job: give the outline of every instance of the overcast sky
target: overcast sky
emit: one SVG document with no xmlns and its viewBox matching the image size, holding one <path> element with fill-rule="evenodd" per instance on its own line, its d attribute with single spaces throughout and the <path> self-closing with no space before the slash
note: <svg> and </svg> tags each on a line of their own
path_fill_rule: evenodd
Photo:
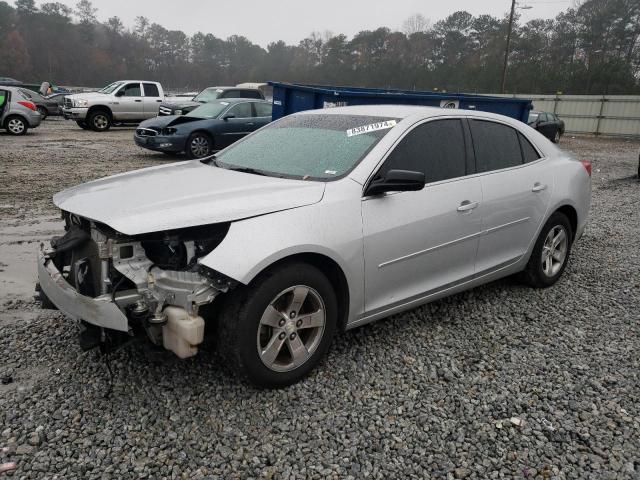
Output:
<svg viewBox="0 0 640 480">
<path fill-rule="evenodd" d="M 418 12 L 433 22 L 441 19 L 458 10 L 465 10 L 475 15 L 487 13 L 496 16 L 506 15 L 510 7 L 510 0 L 448 0 L 444 1 L 422 0 L 326 0 L 312 2 L 303 0 L 275 0 L 271 1 L 245 0 L 208 1 L 204 0 L 94 0 L 93 5 L 98 8 L 98 20 L 103 21 L 112 16 L 119 16 L 127 27 L 132 27 L 136 16 L 146 16 L 152 22 L 158 23 L 167 28 L 181 30 L 189 34 L 200 31 L 224 38 L 234 34 L 242 35 L 254 42 L 264 46 L 273 41 L 281 39 L 290 44 L 296 44 L 313 31 L 343 33 L 350 37 L 360 31 L 385 26 L 398 30 L 406 18 Z M 531 9 L 519 10 L 522 21 L 538 18 L 551 18 L 570 6 L 570 0 L 519 0 L 519 6 L 530 5 Z M 77 0 L 57 0 L 74 7 Z M 41 0 L 37 4 L 45 3 Z"/>
</svg>

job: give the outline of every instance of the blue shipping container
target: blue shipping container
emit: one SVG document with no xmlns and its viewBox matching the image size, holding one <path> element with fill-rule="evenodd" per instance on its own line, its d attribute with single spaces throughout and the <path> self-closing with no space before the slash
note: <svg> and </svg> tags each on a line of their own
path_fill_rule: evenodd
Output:
<svg viewBox="0 0 640 480">
<path fill-rule="evenodd" d="M 527 123 L 529 112 L 532 108 L 532 101 L 525 99 L 507 98 L 478 95 L 378 89 L 354 87 L 342 87 L 290 84 L 270 81 L 269 84 L 273 86 L 273 120 L 300 111 L 341 106 L 383 104 L 397 104 L 431 106 L 446 108 L 456 108 L 485 111 L 504 115 Z"/>
</svg>

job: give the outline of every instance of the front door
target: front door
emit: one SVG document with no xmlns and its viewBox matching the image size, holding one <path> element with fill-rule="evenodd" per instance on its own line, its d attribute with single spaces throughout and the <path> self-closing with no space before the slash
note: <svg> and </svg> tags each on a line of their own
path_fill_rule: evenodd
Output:
<svg viewBox="0 0 640 480">
<path fill-rule="evenodd" d="M 470 128 L 472 133 L 478 172 L 487 172 L 480 176 L 483 194 L 483 203 L 479 211 L 482 217 L 482 230 L 476 263 L 476 271 L 480 273 L 511 264 L 520 259 L 527 251 L 531 243 L 535 241 L 536 233 L 546 214 L 554 186 L 553 172 L 546 160 L 541 158 L 537 151 L 524 136 L 508 125 L 484 120 L 469 120 Z"/>
<path fill-rule="evenodd" d="M 414 128 L 400 141 L 387 158 L 378 174 L 393 169 L 423 171 L 427 182 L 423 190 L 415 192 L 401 192 L 362 198 L 363 237 L 365 265 L 365 315 L 374 315 L 442 290 L 473 276 L 475 259 L 481 228 L 481 218 L 477 212 L 482 200 L 482 192 L 479 178 L 471 176 L 469 141 L 458 118 L 426 122 Z"/>
<path fill-rule="evenodd" d="M 8 104 L 9 100 L 9 92 L 6 90 L 0 89 L 0 121 L 1 121 Z"/>
<path fill-rule="evenodd" d="M 220 129 L 220 134 L 216 141 L 216 148 L 220 149 L 230 145 L 253 131 L 255 126 L 251 103 L 247 101 L 242 103 L 234 104 L 223 116 L 224 122 Z"/>
</svg>

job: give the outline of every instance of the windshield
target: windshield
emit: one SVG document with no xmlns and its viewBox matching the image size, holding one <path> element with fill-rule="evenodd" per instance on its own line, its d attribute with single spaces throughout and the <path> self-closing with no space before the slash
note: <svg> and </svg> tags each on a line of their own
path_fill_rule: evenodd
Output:
<svg viewBox="0 0 640 480">
<path fill-rule="evenodd" d="M 124 83 L 122 82 L 115 82 L 98 91 L 98 93 L 104 93 L 108 94 L 112 93 L 119 87 Z"/>
<path fill-rule="evenodd" d="M 340 177 L 354 168 L 365 155 L 369 152 L 396 123 L 397 119 L 392 118 L 351 115 L 321 114 L 304 114 L 287 117 L 264 128 L 255 134 L 221 152 L 216 159 L 216 165 L 232 169 L 250 169 L 269 175 L 308 179 L 323 180 Z"/>
<path fill-rule="evenodd" d="M 205 103 L 210 102 L 217 99 L 224 90 L 214 87 L 210 87 L 205 89 L 193 98 L 193 100 L 198 102 Z"/>
<path fill-rule="evenodd" d="M 539 113 L 530 113 L 528 119 L 528 123 L 533 123 L 538 119 Z"/>
<path fill-rule="evenodd" d="M 219 101 L 205 104 L 198 107 L 186 114 L 186 116 L 190 117 L 205 118 L 216 118 L 229 106 L 229 102 Z"/>
</svg>

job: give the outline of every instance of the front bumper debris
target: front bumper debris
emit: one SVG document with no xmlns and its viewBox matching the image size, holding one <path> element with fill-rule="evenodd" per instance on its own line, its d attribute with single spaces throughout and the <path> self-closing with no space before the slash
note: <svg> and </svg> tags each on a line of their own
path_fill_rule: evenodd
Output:
<svg viewBox="0 0 640 480">
<path fill-rule="evenodd" d="M 38 257 L 38 277 L 41 289 L 52 303 L 61 311 L 71 318 L 78 320 L 83 320 L 93 325 L 124 332 L 129 332 L 129 323 L 127 317 L 113 301 L 111 294 L 105 294 L 92 298 L 80 294 L 68 283 L 52 261 L 46 256 L 44 251 L 40 250 Z"/>
</svg>

